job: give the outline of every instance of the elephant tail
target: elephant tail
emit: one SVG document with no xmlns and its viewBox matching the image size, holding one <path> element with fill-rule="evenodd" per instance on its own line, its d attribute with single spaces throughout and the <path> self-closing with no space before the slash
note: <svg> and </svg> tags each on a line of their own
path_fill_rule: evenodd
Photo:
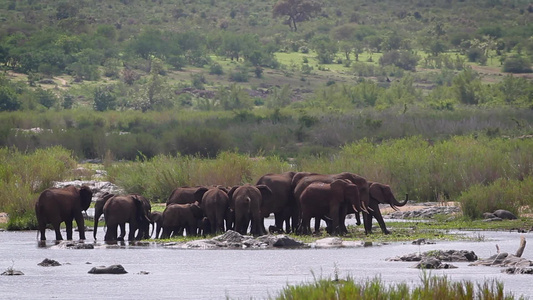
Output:
<svg viewBox="0 0 533 300">
<path fill-rule="evenodd" d="M 406 197 L 404 201 L 402 202 L 395 201 L 395 204 L 394 201 L 390 203 L 390 206 L 395 210 L 399 210 L 398 207 L 401 207 L 407 204 L 408 200 L 408 195 L 406 192 Z"/>
</svg>

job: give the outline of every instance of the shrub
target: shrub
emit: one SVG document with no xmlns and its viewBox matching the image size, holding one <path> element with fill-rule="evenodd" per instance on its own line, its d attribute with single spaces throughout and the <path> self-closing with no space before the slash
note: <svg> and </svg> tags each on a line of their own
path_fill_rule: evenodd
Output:
<svg viewBox="0 0 533 300">
<path fill-rule="evenodd" d="M 220 64 L 216 63 L 212 63 L 209 67 L 209 74 L 214 75 L 223 75 L 224 73 L 223 68 Z"/>
<path fill-rule="evenodd" d="M 531 73 L 532 71 L 530 62 L 525 58 L 517 55 L 513 55 L 513 56 L 506 58 L 503 64 L 502 70 L 505 72 L 516 73 Z"/>
<path fill-rule="evenodd" d="M 76 163 L 70 151 L 60 147 L 51 147 L 53 148 L 40 149 L 30 154 L 26 154 L 5 148 L 0 148 L 0 211 L 6 211 L 9 216 L 8 229 L 12 230 L 17 229 L 32 229 L 36 228 L 36 221 L 34 209 L 34 205 L 38 196 L 43 190 L 52 186 L 53 182 L 67 177 L 70 171 L 75 167 Z"/>
<path fill-rule="evenodd" d="M 521 207 L 525 205 L 533 208 L 533 177 L 529 176 L 523 180 L 500 178 L 488 185 L 480 184 L 475 184 L 461 194 L 458 200 L 461 204 L 464 216 L 470 219 L 477 219 L 482 218 L 483 213 L 488 212 L 492 212 L 498 209 L 503 209 L 511 211 L 515 215 L 519 216 Z"/>
<path fill-rule="evenodd" d="M 241 66 L 240 67 L 236 67 L 229 75 L 229 79 L 232 81 L 237 82 L 248 82 L 249 78 L 248 68 Z"/>
</svg>

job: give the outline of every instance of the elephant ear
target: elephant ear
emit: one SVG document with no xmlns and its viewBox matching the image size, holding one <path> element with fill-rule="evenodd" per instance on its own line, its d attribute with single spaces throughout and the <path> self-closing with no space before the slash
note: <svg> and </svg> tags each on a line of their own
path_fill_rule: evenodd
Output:
<svg viewBox="0 0 533 300">
<path fill-rule="evenodd" d="M 90 187 L 84 185 L 84 186 L 81 187 L 79 191 L 80 199 L 80 203 L 81 209 L 82 211 L 86 211 L 89 207 L 92 201 L 92 197 L 93 193 Z"/>
<path fill-rule="evenodd" d="M 383 188 L 381 184 L 377 183 L 372 183 L 370 186 L 369 191 L 370 197 L 382 204 L 387 204 L 384 193 L 383 192 Z"/>
<path fill-rule="evenodd" d="M 272 195 L 272 191 L 268 186 L 264 185 L 256 185 L 256 188 L 260 191 L 263 201 L 265 200 L 263 199 L 269 199 Z"/>
<path fill-rule="evenodd" d="M 150 218 L 146 214 L 145 204 L 142 198 L 144 198 L 142 196 L 135 194 L 131 195 L 130 196 L 134 202 L 136 207 L 136 217 L 138 221 L 142 223 L 146 222 L 150 223 Z"/>
<path fill-rule="evenodd" d="M 201 203 L 203 196 L 208 190 L 208 188 L 204 187 L 199 187 L 194 193 L 195 201 L 198 201 L 196 202 Z"/>
</svg>

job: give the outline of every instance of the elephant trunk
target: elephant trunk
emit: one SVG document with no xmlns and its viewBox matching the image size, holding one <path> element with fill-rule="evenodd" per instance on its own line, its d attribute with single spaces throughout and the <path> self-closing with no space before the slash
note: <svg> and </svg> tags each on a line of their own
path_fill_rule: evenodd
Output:
<svg viewBox="0 0 533 300">
<path fill-rule="evenodd" d="M 408 200 L 408 195 L 406 192 L 406 197 L 404 201 L 402 202 L 397 201 L 394 197 L 390 204 L 391 206 L 394 210 L 398 210 L 397 206 L 398 207 L 401 207 L 407 204 Z"/>
</svg>

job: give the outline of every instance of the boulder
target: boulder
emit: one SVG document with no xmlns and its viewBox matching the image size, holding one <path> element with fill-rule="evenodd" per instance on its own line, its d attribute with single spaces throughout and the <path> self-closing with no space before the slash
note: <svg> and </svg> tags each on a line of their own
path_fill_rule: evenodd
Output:
<svg viewBox="0 0 533 300">
<path fill-rule="evenodd" d="M 454 262 L 461 262 L 476 261 L 478 258 L 476 254 L 472 251 L 462 250 L 445 250 L 447 251 L 439 250 L 431 250 L 433 251 L 428 251 L 421 254 L 417 253 L 413 253 L 402 256 L 395 257 L 386 259 L 389 261 L 422 261 L 427 258 L 433 258 L 437 259 L 441 261 Z"/>
<path fill-rule="evenodd" d="M 514 214 L 507 210 L 500 209 L 493 212 L 493 214 L 497 217 L 506 220 L 510 220 L 517 219 L 517 218 Z"/>
<path fill-rule="evenodd" d="M 60 263 L 56 261 L 51 259 L 46 258 L 41 262 L 37 264 L 40 266 L 46 267 L 55 266 L 61 266 L 61 264 Z"/>
<path fill-rule="evenodd" d="M 123 267 L 122 265 L 118 264 L 119 265 L 115 265 L 107 266 L 109 267 L 103 266 L 94 267 L 87 273 L 94 274 L 124 274 L 128 273 Z"/>
<path fill-rule="evenodd" d="M 442 263 L 439 259 L 432 257 L 426 257 L 413 267 L 420 269 L 445 269 L 458 268 L 455 266 L 450 264 L 444 263 Z"/>
<path fill-rule="evenodd" d="M 8 269 L 2 273 L 0 275 L 9 276 L 19 275 L 23 275 L 25 274 L 21 271 L 12 269 L 13 268 L 10 268 Z"/>
<path fill-rule="evenodd" d="M 79 241 L 60 241 L 59 243 L 51 247 L 52 249 L 56 248 L 61 249 L 94 249 L 94 244 L 87 244 L 83 242 Z"/>
</svg>

